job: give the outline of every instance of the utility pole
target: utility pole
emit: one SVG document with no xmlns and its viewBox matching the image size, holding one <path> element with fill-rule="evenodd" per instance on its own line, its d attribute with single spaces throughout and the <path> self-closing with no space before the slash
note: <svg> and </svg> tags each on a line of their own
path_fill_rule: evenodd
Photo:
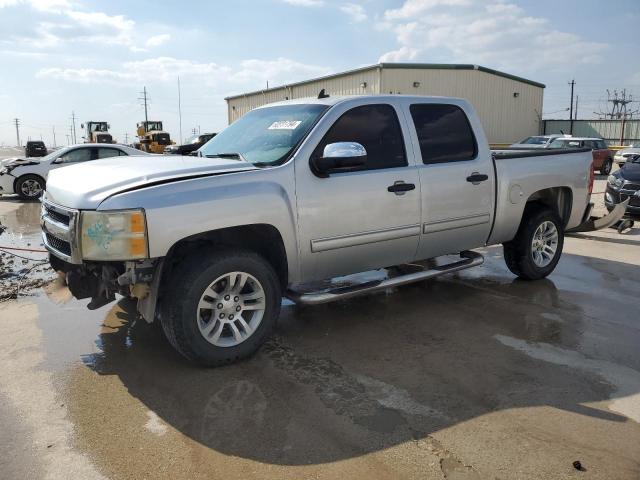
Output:
<svg viewBox="0 0 640 480">
<path fill-rule="evenodd" d="M 182 126 L 181 105 L 181 96 L 180 79 L 178 75 L 177 79 L 178 83 L 178 104 L 179 120 L 179 124 L 180 144 L 184 143 L 183 142 L 182 137 Z"/>
<path fill-rule="evenodd" d="M 15 117 L 14 121 L 16 129 L 17 141 L 17 146 L 20 147 L 21 145 L 20 141 L 19 124 L 19 119 Z"/>
<path fill-rule="evenodd" d="M 574 95 L 574 91 L 575 81 L 573 78 L 572 81 L 568 83 L 571 85 L 571 93 L 570 114 L 570 134 L 573 134 L 573 110 L 574 102 L 573 104 Z"/>
<path fill-rule="evenodd" d="M 69 134 L 65 134 L 67 141 L 67 145 L 70 145 L 70 138 Z"/>
<path fill-rule="evenodd" d="M 142 97 L 139 97 L 139 100 L 142 100 L 144 105 L 145 115 L 145 131 L 146 133 L 146 127 L 148 120 L 148 100 L 149 100 L 147 95 L 146 86 L 143 87 L 143 92 L 141 92 Z"/>
<path fill-rule="evenodd" d="M 125 144 L 128 145 L 128 133 L 126 133 L 124 134 L 125 140 Z"/>
<path fill-rule="evenodd" d="M 55 149 L 56 145 L 56 139 L 55 126 L 52 126 L 53 140 L 53 146 Z"/>
<path fill-rule="evenodd" d="M 576 121 L 578 118 L 578 105 L 579 97 L 580 96 L 576 95 L 575 107 L 574 118 Z"/>
<path fill-rule="evenodd" d="M 72 111 L 72 139 L 74 144 L 77 143 L 76 130 L 75 121 L 76 119 L 74 111 Z"/>
</svg>

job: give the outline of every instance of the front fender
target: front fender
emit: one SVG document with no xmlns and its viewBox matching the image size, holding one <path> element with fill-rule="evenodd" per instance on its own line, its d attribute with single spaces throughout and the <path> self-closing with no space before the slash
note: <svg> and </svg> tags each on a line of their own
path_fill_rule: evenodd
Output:
<svg viewBox="0 0 640 480">
<path fill-rule="evenodd" d="M 146 213 L 150 258 L 165 257 L 172 246 L 181 240 L 202 233 L 232 227 L 259 224 L 271 225 L 279 231 L 283 241 L 287 257 L 290 280 L 295 281 L 299 277 L 293 167 L 291 164 L 283 166 L 179 181 L 139 189 L 112 196 L 101 203 L 98 210 L 144 208 Z"/>
</svg>

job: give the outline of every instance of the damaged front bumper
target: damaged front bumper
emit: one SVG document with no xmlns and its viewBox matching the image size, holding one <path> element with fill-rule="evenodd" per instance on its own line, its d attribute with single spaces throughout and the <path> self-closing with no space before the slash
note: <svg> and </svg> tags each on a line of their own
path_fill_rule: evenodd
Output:
<svg viewBox="0 0 640 480">
<path fill-rule="evenodd" d="M 67 285 L 72 295 L 78 299 L 91 299 L 86 308 L 92 310 L 99 308 L 115 300 L 117 294 L 127 297 L 137 299 L 139 312 L 147 322 L 153 322 L 158 301 L 159 286 L 164 260 L 160 259 L 151 259 L 140 261 L 106 263 L 91 262 L 80 264 L 72 264 L 51 254 L 49 260 L 53 269 L 64 274 Z"/>
</svg>

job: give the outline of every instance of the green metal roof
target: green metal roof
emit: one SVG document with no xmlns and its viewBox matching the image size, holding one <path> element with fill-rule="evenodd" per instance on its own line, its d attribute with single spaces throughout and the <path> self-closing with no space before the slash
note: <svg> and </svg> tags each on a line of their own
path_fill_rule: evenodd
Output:
<svg viewBox="0 0 640 480">
<path fill-rule="evenodd" d="M 276 87 L 239 94 L 226 97 L 225 100 L 233 99 L 256 94 L 275 91 L 287 87 L 299 86 L 313 82 L 321 81 L 361 72 L 377 69 L 422 69 L 445 70 L 475 70 L 532 85 L 541 88 L 547 88 L 544 84 L 496 70 L 477 65 L 469 64 L 446 64 L 424 63 L 381 63 L 373 65 L 337 73 L 302 81 L 287 84 Z"/>
</svg>

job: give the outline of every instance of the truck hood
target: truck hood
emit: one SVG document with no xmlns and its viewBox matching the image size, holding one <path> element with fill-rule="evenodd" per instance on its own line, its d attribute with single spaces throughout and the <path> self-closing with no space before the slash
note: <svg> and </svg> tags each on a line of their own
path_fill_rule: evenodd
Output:
<svg viewBox="0 0 640 480">
<path fill-rule="evenodd" d="M 253 165 L 239 160 L 201 157 L 188 157 L 172 155 L 148 155 L 144 156 L 127 156 L 115 157 L 57 169 L 49 172 L 46 188 L 47 199 L 57 204 L 71 208 L 82 209 L 96 209 L 103 200 L 123 191 L 141 188 L 155 184 L 189 179 L 195 177 L 209 176 L 257 169 Z"/>
</svg>

